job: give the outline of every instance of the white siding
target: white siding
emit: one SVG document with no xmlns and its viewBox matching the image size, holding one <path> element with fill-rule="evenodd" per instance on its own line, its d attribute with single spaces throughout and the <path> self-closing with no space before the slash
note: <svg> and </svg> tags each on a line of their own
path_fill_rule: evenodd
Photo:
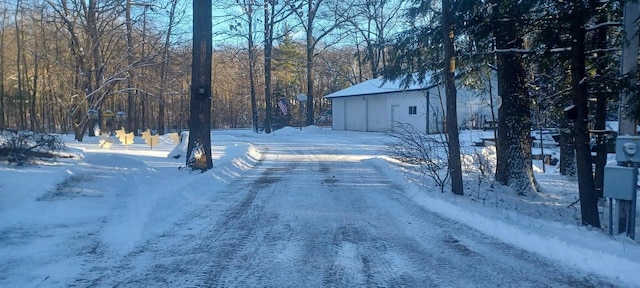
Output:
<svg viewBox="0 0 640 288">
<path fill-rule="evenodd" d="M 393 121 L 411 124 L 421 132 L 435 133 L 444 131 L 444 118 L 445 112 L 443 108 L 446 104 L 446 99 L 444 86 L 430 88 L 428 92 L 424 90 L 417 90 L 371 95 L 362 95 L 346 97 L 338 97 L 332 98 L 333 130 L 367 131 L 380 132 L 393 130 Z M 474 124 L 472 120 L 476 121 L 475 126 L 482 126 L 481 120 L 491 120 L 491 111 L 489 106 L 488 95 L 472 90 L 458 87 L 457 98 L 458 123 L 459 127 L 470 127 Z M 416 114 L 410 116 L 409 109 L 412 105 L 416 107 Z M 497 118 L 497 106 L 495 110 Z"/>
<path fill-rule="evenodd" d="M 428 102 L 425 96 L 425 108 L 428 104 L 428 109 L 426 109 L 428 113 L 429 121 L 425 124 L 425 128 L 428 123 L 429 128 L 427 132 L 430 133 L 437 133 L 443 131 L 444 119 L 444 113 L 443 106 L 445 103 L 444 89 L 441 85 L 440 87 L 435 87 L 429 90 L 429 97 Z M 427 122 L 426 118 L 424 122 Z"/>
<path fill-rule="evenodd" d="M 397 105 L 396 113 L 393 115 L 393 119 L 389 119 L 388 127 L 391 127 L 391 121 L 394 121 L 411 124 L 420 131 L 425 132 L 426 130 L 426 93 L 422 91 L 410 91 L 406 92 L 388 93 L 388 101 L 387 99 L 389 113 L 391 113 L 391 107 Z M 415 106 L 417 111 L 415 115 L 409 115 L 409 108 L 410 106 Z"/>
</svg>

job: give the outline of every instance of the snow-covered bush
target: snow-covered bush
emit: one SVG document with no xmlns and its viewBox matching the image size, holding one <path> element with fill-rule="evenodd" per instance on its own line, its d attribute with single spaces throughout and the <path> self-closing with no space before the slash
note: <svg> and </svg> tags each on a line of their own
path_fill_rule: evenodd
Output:
<svg viewBox="0 0 640 288">
<path fill-rule="evenodd" d="M 8 130 L 6 131 L 0 131 L 0 160 L 21 165 L 35 158 L 51 158 L 56 157 L 56 153 L 67 149 L 63 141 L 59 136 L 55 135 L 39 133 L 35 133 L 31 131 L 22 131 Z"/>
<path fill-rule="evenodd" d="M 496 151 L 495 146 L 488 146 L 486 147 L 479 147 L 473 150 L 474 153 L 463 155 L 462 160 L 462 168 L 464 172 L 473 177 L 472 179 L 477 182 L 476 191 L 476 197 L 484 201 L 487 195 L 480 195 L 482 192 L 487 193 L 487 189 L 482 189 L 484 183 L 491 183 L 494 179 L 496 163 Z"/>
</svg>

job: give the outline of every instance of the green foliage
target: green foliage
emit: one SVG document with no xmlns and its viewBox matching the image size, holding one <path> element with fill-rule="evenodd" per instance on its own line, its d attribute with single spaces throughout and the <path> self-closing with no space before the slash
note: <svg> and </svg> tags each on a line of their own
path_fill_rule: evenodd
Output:
<svg viewBox="0 0 640 288">
<path fill-rule="evenodd" d="M 286 33 L 284 37 L 279 41 L 279 45 L 274 47 L 272 69 L 274 77 L 274 93 L 296 93 L 302 91 L 302 84 L 305 74 L 305 58 L 302 44 L 296 42 L 292 39 L 293 35 L 290 33 Z"/>
<path fill-rule="evenodd" d="M 569 13 L 570 9 L 577 9 L 575 5 L 565 2 L 544 1 L 539 4 L 538 18 L 531 22 L 531 29 L 529 45 L 532 52 L 527 59 L 528 66 L 532 68 L 530 79 L 530 89 L 534 98 L 546 104 L 544 108 L 549 115 L 552 123 L 557 123 L 560 117 L 564 117 L 563 109 L 572 103 L 571 84 L 571 73 L 568 72 L 572 53 L 571 48 L 570 25 L 572 18 Z M 601 25 L 597 28 L 589 28 L 621 18 L 621 6 L 613 2 L 599 6 L 591 6 L 587 5 L 579 7 L 586 16 L 584 20 L 586 37 L 586 61 L 584 85 L 587 85 L 589 99 L 603 99 L 608 107 L 606 119 L 617 119 L 616 105 L 620 92 L 628 86 L 620 76 L 619 48 L 621 44 L 621 35 L 619 27 L 612 25 Z M 591 119 L 595 118 L 593 110 Z"/>
<path fill-rule="evenodd" d="M 426 75 L 431 75 L 434 83 L 441 82 L 440 73 L 432 73 L 442 69 L 444 56 L 443 51 L 442 27 L 440 21 L 442 10 L 438 2 L 416 0 L 404 16 L 412 26 L 408 29 L 398 34 L 389 52 L 390 63 L 383 74 L 386 79 L 402 79 L 402 83 L 408 85 L 414 81 L 424 82 Z M 480 74 L 487 75 L 487 64 L 494 62 L 491 52 L 493 48 L 492 28 L 489 17 L 490 6 L 483 1 L 471 0 L 461 0 L 453 1 L 451 25 L 454 32 L 454 39 L 457 75 L 468 74 L 468 77 L 476 77 L 476 81 L 468 80 L 469 84 L 480 86 Z"/>
</svg>

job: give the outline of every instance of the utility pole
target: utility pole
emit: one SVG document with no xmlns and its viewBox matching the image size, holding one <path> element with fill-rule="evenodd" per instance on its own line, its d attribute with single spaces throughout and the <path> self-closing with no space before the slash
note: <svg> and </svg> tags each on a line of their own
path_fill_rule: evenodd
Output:
<svg viewBox="0 0 640 288">
<path fill-rule="evenodd" d="M 640 4 L 636 1 L 625 1 L 623 19 L 623 33 L 621 65 L 621 76 L 628 79 L 629 87 L 620 93 L 618 126 L 618 136 L 616 140 L 616 157 L 617 165 L 605 166 L 604 176 L 603 195 L 609 199 L 609 230 L 611 234 L 618 234 L 626 231 L 630 238 L 635 239 L 635 227 L 637 192 L 638 170 L 640 166 L 640 158 L 637 151 L 640 141 L 640 137 L 635 136 L 637 132 L 635 120 L 629 116 L 629 103 L 635 95 L 638 49 L 638 25 L 637 20 L 640 15 Z"/>
<path fill-rule="evenodd" d="M 638 46 L 639 42 L 638 33 L 638 25 L 637 20 L 640 15 L 640 3 L 636 1 L 625 1 L 623 17 L 623 35 L 621 65 L 621 76 L 630 75 L 629 80 L 630 88 L 635 88 L 636 85 L 635 76 L 637 70 Z M 628 112 L 629 107 L 629 103 L 635 95 L 632 89 L 626 89 L 620 94 L 619 109 L 619 128 L 618 135 L 637 135 L 636 123 L 630 116 Z"/>
<path fill-rule="evenodd" d="M 191 90 L 189 130 L 190 128 L 187 154 L 186 165 L 194 170 L 198 170 L 205 171 L 213 167 L 211 152 L 211 109 L 212 91 L 211 87 L 212 41 L 212 0 L 195 0 L 192 2 L 193 8 L 193 40 Z"/>
</svg>

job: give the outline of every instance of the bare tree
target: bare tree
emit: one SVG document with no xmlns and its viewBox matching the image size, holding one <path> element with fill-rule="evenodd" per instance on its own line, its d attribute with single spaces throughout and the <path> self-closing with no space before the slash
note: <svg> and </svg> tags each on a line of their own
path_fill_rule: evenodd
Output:
<svg viewBox="0 0 640 288">
<path fill-rule="evenodd" d="M 32 64 L 33 72 L 31 77 L 26 77 L 32 79 L 31 87 L 28 87 L 30 91 L 29 100 L 29 117 L 30 129 L 35 132 L 40 131 L 40 128 L 36 117 L 37 113 L 38 93 L 38 86 L 40 73 L 39 73 L 41 61 L 40 48 L 40 42 L 47 36 L 43 35 L 38 35 L 34 25 L 38 22 L 37 18 L 42 17 L 43 13 L 36 13 L 34 10 L 31 14 L 33 26 L 32 30 L 33 36 L 33 43 L 31 47 L 31 52 L 33 60 Z M 25 54 L 23 57 L 23 61 L 25 68 L 25 75 L 28 76 L 27 62 Z M 44 12 L 44 5 L 41 5 L 42 12 Z M 35 11 L 38 7 L 33 7 Z M 22 32 L 24 34 L 24 28 Z"/>
<path fill-rule="evenodd" d="M 378 0 L 359 0 L 351 4 L 351 15 L 347 16 L 349 21 L 359 36 L 355 36 L 357 40 L 360 36 L 365 46 L 364 56 L 360 53 L 360 42 L 356 42 L 358 50 L 358 60 L 360 65 L 368 63 L 372 78 L 377 78 L 380 74 L 382 70 L 386 68 L 387 62 L 385 51 L 387 44 L 388 37 L 387 33 L 391 33 L 395 28 L 402 5 L 402 1 Z"/>
<path fill-rule="evenodd" d="M 342 24 L 346 21 L 339 1 L 335 0 L 306 0 L 306 18 L 301 21 L 305 31 L 306 37 L 306 46 L 305 50 L 306 56 L 307 106 L 306 125 L 313 125 L 315 117 L 314 112 L 314 103 L 315 93 L 314 93 L 316 45 Z M 323 26 L 317 26 L 318 22 L 322 23 L 324 22 L 329 23 Z M 318 34 L 316 29 L 320 30 Z"/>
<path fill-rule="evenodd" d="M 158 96 L 159 97 L 158 101 L 159 105 L 158 116 L 158 133 L 161 135 L 165 133 L 165 112 L 166 96 L 168 76 L 169 54 L 170 46 L 171 42 L 172 30 L 175 24 L 176 9 L 178 2 L 177 0 L 170 1 L 169 17 L 169 21 L 167 30 L 165 36 L 165 41 L 163 46 L 161 63 L 160 72 L 160 92 Z"/>
<path fill-rule="evenodd" d="M 186 165 L 195 170 L 205 171 L 213 167 L 211 152 L 211 100 L 212 96 L 211 87 L 212 41 L 212 5 L 211 0 L 204 0 L 200 1 L 193 1 L 193 44 L 191 92 L 190 110 L 191 112 L 189 124 L 190 132 L 187 152 Z"/>
<path fill-rule="evenodd" d="M 23 49 L 24 35 L 22 27 L 20 26 L 23 22 L 23 20 L 21 0 L 16 0 L 16 7 L 14 13 L 15 34 L 16 40 L 16 63 L 17 75 L 18 87 L 19 111 L 19 119 L 20 117 L 19 125 L 20 129 L 26 129 L 25 116 L 25 108 L 24 87 L 23 83 L 24 77 L 23 69 L 26 69 L 22 62 L 24 53 Z"/>
<path fill-rule="evenodd" d="M 132 69 L 146 61 L 142 58 L 136 60 L 131 65 L 127 60 L 127 53 L 115 54 L 122 45 L 122 27 L 126 24 L 119 20 L 124 13 L 121 1 L 103 1 L 91 0 L 87 1 L 47 0 L 50 6 L 60 20 L 59 35 L 65 37 L 71 51 L 72 59 L 65 65 L 72 66 L 78 80 L 75 89 L 75 95 L 79 96 L 82 101 L 74 103 L 70 112 L 73 116 L 74 121 L 73 126 L 76 140 L 81 141 L 88 128 L 94 125 L 97 121 L 90 121 L 85 112 L 89 109 L 100 110 L 107 97 L 114 92 L 114 87 L 128 78 L 127 76 Z M 93 134 L 91 128 L 89 135 Z"/>
<path fill-rule="evenodd" d="M 256 31 L 254 26 L 256 22 L 257 13 L 256 9 L 257 7 L 259 11 L 259 7 L 255 0 L 242 0 L 237 2 L 240 6 L 243 12 L 243 20 L 247 28 L 246 34 L 242 37 L 246 37 L 247 43 L 248 59 L 249 90 L 250 94 L 252 127 L 254 132 L 258 133 L 259 126 L 258 121 L 258 112 L 256 90 L 256 82 L 257 50 L 255 36 Z M 239 23 L 236 25 L 232 25 L 231 30 L 238 30 L 240 25 Z"/>
<path fill-rule="evenodd" d="M 4 40 L 5 36 L 5 21 L 7 18 L 7 10 L 8 10 L 5 6 L 0 12 L 2 15 L 0 23 L 0 130 L 5 130 L 5 105 L 4 100 L 5 88 L 5 84 L 4 80 L 5 76 L 5 44 Z"/>
<path fill-rule="evenodd" d="M 125 18 L 127 50 L 127 64 L 131 67 L 135 61 L 133 38 L 134 38 L 133 31 L 133 21 L 131 15 L 131 0 L 126 0 L 125 14 Z M 137 130 L 135 125 L 136 115 L 134 92 L 134 75 L 129 75 L 127 78 L 127 108 L 128 112 L 127 125 L 127 130 L 131 132 L 131 131 L 137 134 Z"/>
</svg>

